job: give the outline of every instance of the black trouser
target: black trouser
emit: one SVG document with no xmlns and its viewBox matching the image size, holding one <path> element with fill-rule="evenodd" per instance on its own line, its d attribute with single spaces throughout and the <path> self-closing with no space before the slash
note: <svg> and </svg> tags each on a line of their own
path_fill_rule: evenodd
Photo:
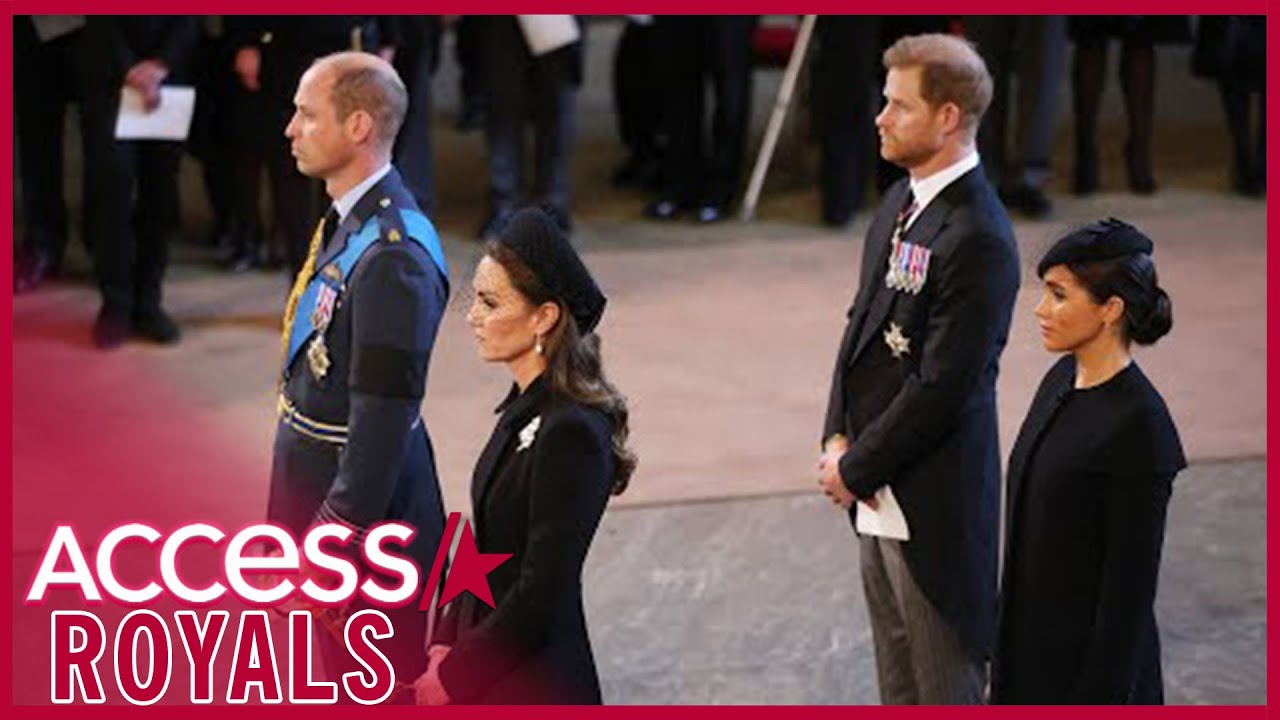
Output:
<svg viewBox="0 0 1280 720">
<path fill-rule="evenodd" d="M 749 120 L 751 93 L 751 40 L 758 16 L 656 16 L 655 37 L 663 88 L 663 117 L 670 143 L 665 163 L 666 195 L 682 205 L 708 204 L 727 206 L 736 193 Z M 705 122 L 705 86 L 710 79 L 714 100 L 709 137 Z"/>
<path fill-rule="evenodd" d="M 657 159 L 660 135 L 661 127 L 661 90 L 660 79 L 654 76 L 653 69 L 658 58 L 655 50 L 653 26 L 628 22 L 622 34 L 614 57 L 613 74 L 614 100 L 621 139 L 633 157 L 639 160 Z"/>
<path fill-rule="evenodd" d="M 489 19 L 483 16 L 471 15 L 463 15 L 454 26 L 455 40 L 455 58 L 461 70 L 460 75 L 461 92 L 464 106 L 487 110 L 489 93 L 487 85 L 491 61 L 487 56 L 486 47 L 485 26 Z"/>
<path fill-rule="evenodd" d="M 162 280 L 167 263 L 169 240 L 178 228 L 179 208 L 177 173 L 182 150 L 181 143 L 156 141 L 116 141 L 114 131 L 119 102 L 119 83 L 92 81 L 84 94 L 83 107 L 85 158 L 86 237 L 92 246 L 95 270 L 102 295 L 104 312 L 121 317 L 145 315 L 160 309 Z"/>
<path fill-rule="evenodd" d="M 68 229 L 67 209 L 64 197 L 64 160 L 63 151 L 66 108 L 73 101 L 77 86 L 75 72 L 77 31 L 43 43 L 39 42 L 30 20 L 25 17 L 14 17 L 14 81 L 16 134 L 19 174 L 22 187 L 22 215 L 25 225 L 24 250 L 44 254 L 56 265 L 61 261 L 66 245 Z"/>
<path fill-rule="evenodd" d="M 979 129 L 978 143 L 983 165 L 993 183 L 1008 188 L 1023 185 L 1041 189 L 1047 180 L 1058 107 L 1059 89 L 1066 61 L 1066 17 L 1051 16 L 972 16 L 965 19 L 966 36 L 976 44 L 993 79 L 992 100 Z M 1013 93 L 1012 81 L 1017 80 L 1014 132 L 1009 131 L 1010 98 Z"/>
<path fill-rule="evenodd" d="M 225 39 L 206 35 L 202 39 L 196 70 L 197 80 L 196 108 L 188 144 L 189 152 L 200 161 L 205 190 L 213 212 L 215 224 L 214 236 L 232 232 L 237 218 L 235 198 L 236 194 L 235 154 L 233 147 L 244 128 L 238 125 L 236 103 L 239 98 L 240 82 L 232 70 L 234 48 L 229 47 Z"/>
<path fill-rule="evenodd" d="M 567 214 L 570 206 L 570 156 L 576 129 L 576 85 L 573 77 L 574 47 L 567 47 L 539 57 L 531 56 L 515 18 L 495 17 L 488 19 L 488 57 L 490 104 L 487 128 L 490 176 L 490 213 L 500 215 L 512 211 L 522 203 L 521 194 L 523 131 L 526 119 L 531 119 L 535 135 L 533 199 Z"/>
<path fill-rule="evenodd" d="M 1265 187 L 1266 163 L 1266 91 L 1256 92 L 1250 87 L 1225 76 L 1219 79 L 1219 90 L 1227 120 L 1233 148 L 1233 183 L 1237 190 L 1247 192 L 1261 192 Z M 1255 95 L 1258 99 L 1256 120 L 1253 108 Z"/>
<path fill-rule="evenodd" d="M 302 75 L 318 55 L 277 42 L 263 51 L 260 77 L 263 94 L 263 111 L 267 119 L 262 128 L 266 164 L 270 182 L 273 212 L 273 223 L 268 247 L 287 262 L 291 274 L 296 275 L 305 261 L 313 224 L 322 213 L 320 199 L 322 189 L 317 181 L 305 176 L 298 170 L 290 148 L 290 141 L 283 135 L 294 111 L 292 100 Z M 344 49 L 340 45 L 333 50 Z"/>
<path fill-rule="evenodd" d="M 396 142 L 394 154 L 395 163 L 421 210 L 430 215 L 434 206 L 434 193 L 430 131 L 431 83 L 439 36 L 435 18 L 404 18 L 405 23 L 416 23 L 411 34 L 406 27 L 404 42 L 396 51 L 395 66 L 408 92 L 408 106 L 403 125 Z"/>
<path fill-rule="evenodd" d="M 812 70 L 814 124 L 820 137 L 822 153 L 821 180 L 823 220 L 830 223 L 843 224 L 862 206 L 870 166 L 874 125 L 879 18 L 872 16 L 823 15 L 819 17 L 816 27 L 817 40 Z"/>
</svg>

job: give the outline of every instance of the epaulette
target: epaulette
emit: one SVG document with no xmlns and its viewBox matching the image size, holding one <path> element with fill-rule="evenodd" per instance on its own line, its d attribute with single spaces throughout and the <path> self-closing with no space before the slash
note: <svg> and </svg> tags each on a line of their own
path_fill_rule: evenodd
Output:
<svg viewBox="0 0 1280 720">
<path fill-rule="evenodd" d="M 378 203 L 381 210 L 377 215 L 379 226 L 379 242 L 398 243 L 405 239 L 407 232 L 400 212 L 394 208 L 390 199 L 384 197 Z"/>
</svg>

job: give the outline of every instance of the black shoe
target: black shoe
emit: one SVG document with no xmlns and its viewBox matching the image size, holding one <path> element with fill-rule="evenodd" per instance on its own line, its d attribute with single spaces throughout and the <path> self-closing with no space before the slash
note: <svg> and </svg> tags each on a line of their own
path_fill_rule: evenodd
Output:
<svg viewBox="0 0 1280 720">
<path fill-rule="evenodd" d="M 707 204 L 698 208 L 695 215 L 696 222 L 704 224 L 714 223 L 722 221 L 727 218 L 727 207 L 715 204 Z"/>
<path fill-rule="evenodd" d="M 674 219 L 683 212 L 684 208 L 681 204 L 676 201 L 669 199 L 659 199 L 648 204 L 644 207 L 643 214 L 650 219 L 663 220 L 670 220 Z"/>
<path fill-rule="evenodd" d="M 1235 192 L 1243 196 L 1251 198 L 1261 198 L 1266 196 L 1266 188 L 1265 177 L 1260 175 L 1256 175 L 1249 178 L 1236 180 L 1233 185 Z"/>
<path fill-rule="evenodd" d="M 256 253 L 249 251 L 237 251 L 230 256 L 226 261 L 226 267 L 227 271 L 233 274 L 240 274 L 259 267 L 259 262 Z"/>
<path fill-rule="evenodd" d="M 1091 143 L 1084 148 L 1077 148 L 1072 187 L 1073 194 L 1080 196 L 1086 196 L 1097 192 L 1100 186 L 1100 177 L 1098 164 L 1097 151 Z"/>
<path fill-rule="evenodd" d="M 105 350 L 114 349 L 123 344 L 129 335 L 129 324 L 127 318 L 122 314 L 104 309 L 99 313 L 92 330 L 92 341 L 97 348 Z"/>
<path fill-rule="evenodd" d="M 1126 143 L 1124 154 L 1128 175 L 1130 191 L 1139 195 L 1150 195 L 1155 193 L 1158 188 L 1153 176 L 1152 161 L 1149 152 L 1140 153 L 1135 150 L 1133 145 Z"/>
<path fill-rule="evenodd" d="M 1151 176 L 1137 176 L 1130 178 L 1129 183 L 1131 192 L 1138 195 L 1154 195 L 1159 187 Z"/>
<path fill-rule="evenodd" d="M 158 308 L 138 315 L 133 320 L 133 332 L 140 337 L 164 345 L 176 344 L 180 339 L 181 333 L 176 323 L 162 310 Z"/>
<path fill-rule="evenodd" d="M 14 278 L 14 293 L 17 294 L 34 290 L 55 272 L 52 260 L 47 253 L 38 250 L 24 253 L 15 261 Z"/>
<path fill-rule="evenodd" d="M 1008 208 L 1019 212 L 1032 219 L 1042 219 L 1048 216 L 1052 211 L 1052 203 L 1045 195 L 1041 189 L 1025 184 L 1022 184 L 1000 191 L 1000 198 Z"/>
</svg>

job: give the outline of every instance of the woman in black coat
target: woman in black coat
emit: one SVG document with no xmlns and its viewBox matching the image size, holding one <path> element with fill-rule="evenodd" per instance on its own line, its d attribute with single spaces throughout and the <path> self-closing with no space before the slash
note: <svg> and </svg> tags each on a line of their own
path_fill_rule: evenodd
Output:
<svg viewBox="0 0 1280 720">
<path fill-rule="evenodd" d="M 1158 284 L 1151 258 L 1152 242 L 1136 229 L 1118 220 L 1096 222 L 1061 239 L 1038 265 L 1046 290 L 1036 312 L 1046 349 L 1066 354 L 1049 372 L 1039 388 L 1013 450 L 1009 463 L 1005 560 L 992 679 L 993 704 L 1158 704 L 1163 702 L 1159 641 L 1153 607 L 1172 480 L 1186 465 L 1177 432 L 1163 400 L 1130 355 L 1130 343 L 1152 344 L 1172 327 L 1171 301 Z"/>
<path fill-rule="evenodd" d="M 502 415 L 478 462 L 473 479 L 472 498 L 479 552 L 514 555 L 488 575 L 494 607 L 466 593 L 448 607 L 429 653 L 429 668 L 416 685 L 419 703 L 600 704 L 601 694 L 583 611 L 581 571 L 609 496 L 624 491 L 637 460 L 626 447 L 628 417 L 625 398 L 604 378 L 595 329 L 606 300 L 554 221 L 539 209 L 518 212 L 487 249 L 473 280 L 475 296 L 468 317 L 485 361 L 506 363 L 515 383 L 498 410 Z"/>
</svg>

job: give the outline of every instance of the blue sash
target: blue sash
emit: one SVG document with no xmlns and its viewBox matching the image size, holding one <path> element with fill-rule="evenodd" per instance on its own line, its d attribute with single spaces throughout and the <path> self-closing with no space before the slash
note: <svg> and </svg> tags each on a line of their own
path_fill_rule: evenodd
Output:
<svg viewBox="0 0 1280 720">
<path fill-rule="evenodd" d="M 377 242 L 382 235 L 383 224 L 376 215 L 368 219 L 358 232 L 349 237 L 343 250 L 322 268 L 316 268 L 298 303 L 290 335 L 288 355 L 284 365 L 284 372 L 286 376 L 298 352 L 316 330 L 313 321 L 313 315 L 321 290 L 327 288 L 340 298 L 346 287 L 342 281 L 328 276 L 324 269 L 336 265 L 342 279 L 349 278 L 352 269 L 367 250 Z M 424 249 L 447 282 L 449 277 L 447 263 L 436 232 L 428 219 L 418 211 L 406 208 L 398 209 L 407 235 Z"/>
</svg>

